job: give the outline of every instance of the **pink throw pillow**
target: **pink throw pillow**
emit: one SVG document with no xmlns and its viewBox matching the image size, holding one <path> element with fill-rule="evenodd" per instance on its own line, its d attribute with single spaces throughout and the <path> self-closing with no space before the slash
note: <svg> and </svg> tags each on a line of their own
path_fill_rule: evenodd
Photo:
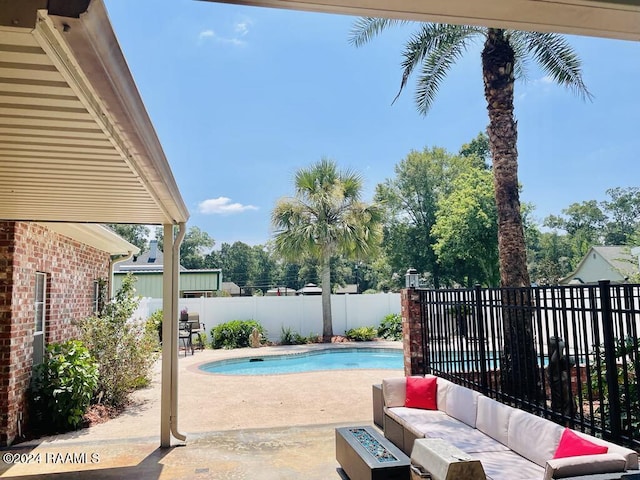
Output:
<svg viewBox="0 0 640 480">
<path fill-rule="evenodd" d="M 578 435 L 566 427 L 562 435 L 558 446 L 553 458 L 559 458 L 608 453 L 608 447 L 596 444 Z"/>
<path fill-rule="evenodd" d="M 423 378 L 421 377 L 406 377 L 406 394 L 405 407 L 420 408 L 420 409 L 437 410 L 437 377 L 431 377 Z"/>
</svg>

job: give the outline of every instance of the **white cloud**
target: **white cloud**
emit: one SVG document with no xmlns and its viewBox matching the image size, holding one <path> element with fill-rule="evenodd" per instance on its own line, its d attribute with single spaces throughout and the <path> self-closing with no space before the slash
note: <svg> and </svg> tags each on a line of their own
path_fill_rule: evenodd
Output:
<svg viewBox="0 0 640 480">
<path fill-rule="evenodd" d="M 250 210 L 258 210 L 258 207 L 251 205 L 245 205 L 238 203 L 231 203 L 231 199 L 226 197 L 220 197 L 213 199 L 208 199 L 200 203 L 198 207 L 199 212 L 205 214 L 217 214 L 228 215 L 240 213 Z"/>
<path fill-rule="evenodd" d="M 245 20 L 241 22 L 237 22 L 234 26 L 234 30 L 238 35 L 243 36 L 247 35 L 249 31 L 249 27 L 253 24 L 250 20 Z"/>
<path fill-rule="evenodd" d="M 233 30 L 234 34 L 229 36 L 224 36 L 218 35 L 213 29 L 208 29 L 201 31 L 198 35 L 198 40 L 199 44 L 209 41 L 222 44 L 229 44 L 237 46 L 241 46 L 246 45 L 247 41 L 241 39 L 248 35 L 252 22 L 249 18 L 233 24 Z"/>
<path fill-rule="evenodd" d="M 214 31 L 210 29 L 206 29 L 208 30 L 201 31 L 198 36 L 199 40 L 203 41 L 204 40 L 208 38 L 215 38 L 216 35 Z"/>
</svg>

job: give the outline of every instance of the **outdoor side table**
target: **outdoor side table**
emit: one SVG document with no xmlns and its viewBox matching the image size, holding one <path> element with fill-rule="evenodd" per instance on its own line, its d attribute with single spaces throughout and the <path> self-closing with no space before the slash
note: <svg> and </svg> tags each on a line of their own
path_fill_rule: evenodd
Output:
<svg viewBox="0 0 640 480">
<path fill-rule="evenodd" d="M 335 428 L 336 444 L 336 459 L 350 480 L 410 480 L 410 460 L 402 451 L 381 435 L 374 427 L 365 426 Z"/>
<path fill-rule="evenodd" d="M 383 399 L 382 386 L 381 384 L 374 384 L 372 387 L 372 397 L 373 417 L 373 421 L 375 425 L 382 429 L 383 427 L 383 416 L 384 418 L 383 409 L 384 403 Z"/>
<path fill-rule="evenodd" d="M 469 455 L 442 439 L 438 438 L 424 438 L 415 440 L 411 455 L 411 462 L 429 472 L 433 480 L 485 480 L 486 478 L 481 462 L 478 460 L 472 460 Z"/>
</svg>

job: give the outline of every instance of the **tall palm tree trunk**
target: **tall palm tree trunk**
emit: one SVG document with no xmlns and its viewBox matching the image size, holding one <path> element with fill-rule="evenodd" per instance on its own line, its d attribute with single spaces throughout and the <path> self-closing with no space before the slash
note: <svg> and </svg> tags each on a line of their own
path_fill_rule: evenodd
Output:
<svg viewBox="0 0 640 480">
<path fill-rule="evenodd" d="M 534 400 L 540 398 L 540 379 L 533 338 L 529 292 L 504 287 L 528 287 L 530 283 L 526 260 L 526 248 L 520 208 L 517 168 L 517 123 L 513 115 L 514 77 L 514 51 L 505 35 L 504 30 L 489 28 L 482 55 L 483 74 L 489 121 L 488 133 L 493 162 L 494 185 L 498 219 L 498 242 L 500 273 L 502 291 L 504 331 L 504 347 L 501 368 L 501 380 L 503 392 Z"/>
<path fill-rule="evenodd" d="M 322 297 L 323 336 L 323 342 L 331 342 L 331 338 L 333 337 L 331 305 L 331 278 L 330 257 L 327 256 L 323 259 L 321 275 Z"/>
</svg>

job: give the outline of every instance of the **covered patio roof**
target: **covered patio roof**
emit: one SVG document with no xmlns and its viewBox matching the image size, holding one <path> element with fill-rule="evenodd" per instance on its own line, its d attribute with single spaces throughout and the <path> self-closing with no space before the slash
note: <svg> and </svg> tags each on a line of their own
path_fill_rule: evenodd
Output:
<svg viewBox="0 0 640 480">
<path fill-rule="evenodd" d="M 636 0 L 436 0 L 205 0 L 221 3 L 270 7 L 375 17 L 393 18 L 445 23 L 477 25 L 492 27 L 544 32 L 552 32 L 633 40 L 640 40 L 640 3 Z"/>
<path fill-rule="evenodd" d="M 114 238 L 98 224 L 109 223 L 164 225 L 165 267 L 163 278 L 163 350 L 162 355 L 161 446 L 171 446 L 171 434 L 180 441 L 186 438 L 177 431 L 177 313 L 179 249 L 189 214 L 111 26 L 102 0 L 22 0 L 1 2 L 0 15 L 0 220 L 49 222 L 52 229 L 102 248 L 130 249 L 130 245 L 113 245 Z M 177 236 L 173 228 L 179 226 Z"/>
<path fill-rule="evenodd" d="M 20 2 L 4 2 L 0 16 L 0 218 L 11 220 L 111 223 L 175 224 L 187 221 L 189 214 L 111 27 L 102 1 L 44 1 L 25 0 Z"/>
</svg>

